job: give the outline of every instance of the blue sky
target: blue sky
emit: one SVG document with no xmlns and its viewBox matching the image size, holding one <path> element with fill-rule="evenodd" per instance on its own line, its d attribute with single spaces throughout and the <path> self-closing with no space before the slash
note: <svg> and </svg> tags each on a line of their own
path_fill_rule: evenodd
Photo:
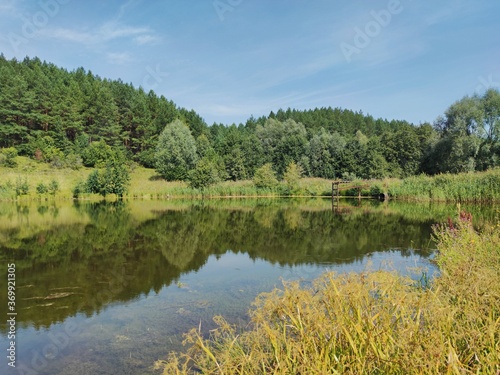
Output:
<svg viewBox="0 0 500 375">
<path fill-rule="evenodd" d="M 282 108 L 305 109 L 330 106 L 350 109 L 389 119 L 404 119 L 414 123 L 433 122 L 450 104 L 468 94 L 481 93 L 489 86 L 500 87 L 500 2 L 496 0 L 473 1 L 443 0 L 438 2 L 409 0 L 362 1 L 344 0 L 106 0 L 0 0 L 0 51 L 8 58 L 38 57 L 70 70 L 81 66 L 104 78 L 118 79 L 150 89 L 184 107 L 195 110 L 210 124 L 215 122 L 227 124 L 244 122 L 252 115 L 257 117 Z"/>
</svg>

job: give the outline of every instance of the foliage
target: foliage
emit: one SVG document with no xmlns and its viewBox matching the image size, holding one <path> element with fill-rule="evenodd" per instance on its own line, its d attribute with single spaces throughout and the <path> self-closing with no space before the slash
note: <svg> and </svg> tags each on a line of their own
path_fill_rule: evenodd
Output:
<svg viewBox="0 0 500 375">
<path fill-rule="evenodd" d="M 17 158 L 18 153 L 17 149 L 13 147 L 8 147 L 10 148 L 5 148 L 1 150 L 0 155 L 3 158 L 0 158 L 0 162 L 7 167 L 11 168 L 15 168 L 17 165 L 16 156 Z"/>
<path fill-rule="evenodd" d="M 287 187 L 288 193 L 293 195 L 299 193 L 300 181 L 303 173 L 302 168 L 295 163 L 296 162 L 292 162 L 288 165 L 284 175 L 284 180 Z"/>
<path fill-rule="evenodd" d="M 24 178 L 18 177 L 16 180 L 15 184 L 15 188 L 16 196 L 27 195 L 29 191 L 29 185 L 26 177 Z"/>
<path fill-rule="evenodd" d="M 260 168 L 256 170 L 254 175 L 253 180 L 254 185 L 258 188 L 265 189 L 273 189 L 277 187 L 278 183 L 276 176 L 276 174 L 272 168 L 271 163 L 267 163 Z"/>
<path fill-rule="evenodd" d="M 82 160 L 83 164 L 87 167 L 101 167 L 105 164 L 107 159 L 112 157 L 113 155 L 111 147 L 102 141 L 90 143 L 82 152 Z"/>
<path fill-rule="evenodd" d="M 57 192 L 58 192 L 60 188 L 59 184 L 56 180 L 52 180 L 48 186 L 47 190 L 51 195 L 55 196 Z"/>
<path fill-rule="evenodd" d="M 110 194 L 114 194 L 121 198 L 126 193 L 130 178 L 127 168 L 121 164 L 117 164 L 109 163 L 103 171 L 98 170 L 96 169 L 91 172 L 85 184 L 84 192 L 88 193 L 99 194 L 105 197 Z M 82 191 L 82 186 L 78 183 L 73 191 L 73 196 L 78 196 Z"/>
<path fill-rule="evenodd" d="M 186 180 L 188 176 L 188 172 L 194 167 L 197 160 L 196 147 L 196 142 L 189 129 L 181 120 L 176 120 L 167 125 L 159 137 L 155 155 L 156 167 L 157 172 L 164 178 L 169 181 L 182 180 Z"/>
<path fill-rule="evenodd" d="M 189 182 L 190 187 L 203 190 L 213 184 L 219 182 L 219 176 L 218 172 L 217 167 L 211 160 L 205 157 L 201 159 L 196 163 L 196 167 L 190 171 L 188 176 Z"/>
<path fill-rule="evenodd" d="M 38 194 L 44 194 L 48 192 L 48 188 L 44 183 L 40 183 L 36 186 L 36 190 Z"/>
<path fill-rule="evenodd" d="M 480 95 L 467 96 L 454 103 L 432 125 L 427 123 L 416 126 L 405 121 L 377 119 L 363 113 L 339 108 L 317 108 L 309 110 L 282 109 L 257 118 L 251 117 L 243 124 L 214 124 L 209 127 L 195 111 L 177 107 L 171 100 L 117 80 L 104 79 L 82 68 L 69 72 L 39 59 L 9 60 L 0 55 L 0 147 L 19 151 L 19 156 L 27 156 L 56 168 L 79 168 L 83 165 L 103 169 L 110 160 L 133 160 L 148 168 L 156 168 L 166 180 L 185 180 L 200 158 L 207 157 L 217 166 L 219 179 L 236 181 L 254 177 L 255 171 L 267 163 L 271 164 L 279 179 L 283 178 L 287 166 L 292 162 L 302 167 L 305 177 L 336 179 L 345 174 L 365 179 L 392 177 L 403 178 L 423 173 L 428 175 L 488 170 L 500 166 L 500 92 L 492 88 Z M 190 133 L 180 131 L 167 140 L 165 124 L 183 123 Z M 16 157 L 2 157 L 4 163 L 15 163 Z"/>
<path fill-rule="evenodd" d="M 417 283 L 408 278 L 384 271 L 347 275 L 325 274 L 307 288 L 296 282 L 284 284 L 284 289 L 262 294 L 255 302 L 255 306 L 250 313 L 252 322 L 248 330 L 241 332 L 220 316 L 213 319 L 219 327 L 206 338 L 200 328 L 189 331 L 185 340 L 188 350 L 185 354 L 171 353 L 167 361 L 157 361 L 156 366 L 163 369 L 164 374 L 210 373 L 238 374 L 336 374 L 340 373 L 353 374 L 375 373 L 392 374 L 481 373 L 494 374 L 500 371 L 500 331 L 497 326 L 500 319 L 500 284 L 495 282 L 500 275 L 500 231 L 490 228 L 480 235 L 472 229 L 470 215 L 462 213 L 458 223 L 449 222 L 447 226 L 436 227 L 435 233 L 440 253 L 437 261 L 441 268 L 441 275 L 431 282 Z"/>
</svg>

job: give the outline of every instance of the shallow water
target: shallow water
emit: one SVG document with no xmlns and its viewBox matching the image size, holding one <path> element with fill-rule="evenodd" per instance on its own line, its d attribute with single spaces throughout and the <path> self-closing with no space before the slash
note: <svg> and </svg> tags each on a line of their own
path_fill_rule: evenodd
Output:
<svg viewBox="0 0 500 375">
<path fill-rule="evenodd" d="M 182 349 L 182 334 L 199 325 L 205 333 L 213 327 L 212 317 L 221 313 L 228 321 L 244 326 L 251 303 L 259 293 L 281 287 L 283 280 L 301 280 L 305 285 L 324 271 L 347 272 L 386 269 L 409 274 L 417 280 L 425 273 L 431 277 L 436 269 L 430 260 L 435 246 L 431 239 L 431 225 L 456 214 L 456 207 L 444 205 L 416 205 L 367 201 L 342 201 L 333 208 L 329 200 L 261 200 L 178 201 L 135 201 L 115 203 L 69 203 L 18 205 L 11 203 L 0 203 L 0 278 L 7 280 L 7 264 L 16 263 L 16 370 L 9 368 L 5 357 L 0 365 L 1 373 L 17 373 L 21 368 L 25 373 L 48 374 L 132 374 L 155 373 L 152 369 L 155 360 L 165 357 L 169 351 Z M 468 207 L 479 223 L 492 215 L 488 208 Z M 7 317 L 7 290 L 4 286 L 0 292 L 1 299 L 0 314 Z M 8 349 L 7 326 L 3 318 L 0 345 L 3 350 Z"/>
</svg>

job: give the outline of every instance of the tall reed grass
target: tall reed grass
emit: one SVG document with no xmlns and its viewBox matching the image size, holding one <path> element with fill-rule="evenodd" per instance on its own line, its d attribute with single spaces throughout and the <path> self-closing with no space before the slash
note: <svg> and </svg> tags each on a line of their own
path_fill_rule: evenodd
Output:
<svg viewBox="0 0 500 375">
<path fill-rule="evenodd" d="M 490 202 L 500 200 L 500 169 L 497 168 L 486 172 L 451 174 L 443 174 L 431 177 L 422 175 L 410 177 L 403 180 L 393 180 L 388 184 L 387 191 L 391 197 L 399 199 L 412 200 L 435 200 L 459 202 Z"/>
<path fill-rule="evenodd" d="M 499 374 L 500 368 L 500 224 L 490 227 L 480 234 L 473 230 L 470 215 L 462 213 L 458 221 L 435 227 L 434 231 L 439 250 L 437 260 L 442 274 L 428 283 L 418 283 L 395 273 L 383 272 L 343 275 L 328 273 L 318 279 L 311 288 L 305 288 L 297 283 L 286 283 L 283 289 L 259 296 L 251 313 L 251 325 L 245 330 L 236 328 L 219 316 L 214 319 L 219 326 L 205 337 L 201 327 L 193 328 L 186 336 L 187 353 L 170 353 L 168 360 L 156 362 L 156 368 L 163 368 L 163 374 L 188 374 L 192 373 L 215 374 Z"/>
</svg>

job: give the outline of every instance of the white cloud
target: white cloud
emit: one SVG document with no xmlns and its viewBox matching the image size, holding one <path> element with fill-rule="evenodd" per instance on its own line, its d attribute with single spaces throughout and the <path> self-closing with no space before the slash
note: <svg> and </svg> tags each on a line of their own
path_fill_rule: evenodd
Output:
<svg viewBox="0 0 500 375">
<path fill-rule="evenodd" d="M 150 29 L 145 27 L 133 27 L 120 25 L 111 23 L 107 23 L 95 31 L 80 31 L 64 28 L 59 28 L 55 29 L 47 28 L 40 30 L 40 35 L 51 38 L 89 45 L 102 44 L 116 39 L 133 37 L 136 38 L 140 37 L 145 38 L 156 38 L 151 33 Z"/>
<path fill-rule="evenodd" d="M 161 39 L 157 36 L 149 34 L 143 34 L 145 35 L 140 35 L 134 38 L 133 41 L 138 45 L 157 44 Z"/>
<path fill-rule="evenodd" d="M 123 65 L 133 61 L 133 59 L 130 55 L 130 54 L 126 52 L 119 53 L 107 52 L 106 57 L 107 61 L 113 64 Z"/>
</svg>

